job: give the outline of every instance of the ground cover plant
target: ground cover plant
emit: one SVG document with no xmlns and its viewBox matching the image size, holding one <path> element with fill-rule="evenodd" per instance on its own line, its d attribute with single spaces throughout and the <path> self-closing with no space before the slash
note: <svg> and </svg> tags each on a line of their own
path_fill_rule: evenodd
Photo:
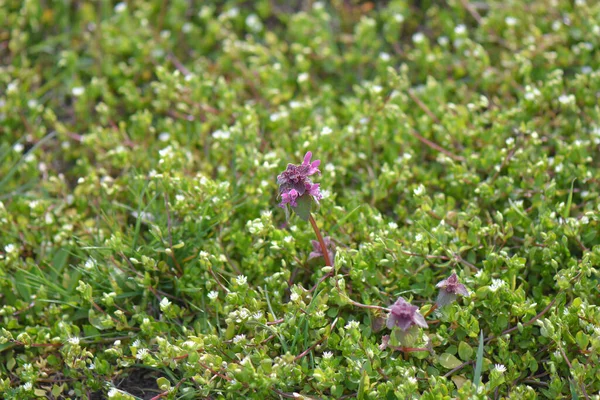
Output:
<svg viewBox="0 0 600 400">
<path fill-rule="evenodd" d="M 0 0 L 0 392 L 5 399 L 231 399 L 248 398 L 469 399 L 600 398 L 600 298 L 599 287 L 600 3 L 589 0 L 520 1 L 423 0 L 298 2 L 254 1 L 36 1 Z"/>
</svg>

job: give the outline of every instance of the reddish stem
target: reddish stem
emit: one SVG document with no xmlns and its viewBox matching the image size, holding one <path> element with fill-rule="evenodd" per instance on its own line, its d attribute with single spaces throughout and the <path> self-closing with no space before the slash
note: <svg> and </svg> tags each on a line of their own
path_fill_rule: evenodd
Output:
<svg viewBox="0 0 600 400">
<path fill-rule="evenodd" d="M 309 216 L 309 220 L 317 237 L 319 243 L 324 257 L 326 267 L 327 266 L 333 266 L 333 265 L 329 257 L 329 253 L 323 238 L 315 220 L 314 219 L 310 213 Z"/>
<path fill-rule="evenodd" d="M 432 307 L 428 310 L 424 316 L 425 317 L 429 316 L 431 314 L 436 310 L 438 306 L 437 303 L 434 303 Z"/>
</svg>

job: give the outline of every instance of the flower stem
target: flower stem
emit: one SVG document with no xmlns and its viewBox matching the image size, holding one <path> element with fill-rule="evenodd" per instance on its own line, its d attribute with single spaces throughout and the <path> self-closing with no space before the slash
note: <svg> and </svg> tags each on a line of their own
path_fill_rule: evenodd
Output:
<svg viewBox="0 0 600 400">
<path fill-rule="evenodd" d="M 432 307 L 428 310 L 424 316 L 425 317 L 426 317 L 433 313 L 438 307 L 437 303 L 434 303 Z"/>
<path fill-rule="evenodd" d="M 325 244 L 324 240 L 318 227 L 316 222 L 313 217 L 312 214 L 309 214 L 309 220 L 312 226 L 323 253 L 324 258 L 326 267 L 327 266 L 333 266 L 333 265 L 330 259 L 328 250 Z"/>
</svg>

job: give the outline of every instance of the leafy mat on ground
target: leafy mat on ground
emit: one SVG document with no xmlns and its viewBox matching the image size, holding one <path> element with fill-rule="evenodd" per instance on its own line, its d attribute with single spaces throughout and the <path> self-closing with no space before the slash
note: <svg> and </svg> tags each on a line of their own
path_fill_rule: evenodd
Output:
<svg viewBox="0 0 600 400">
<path fill-rule="evenodd" d="M 599 197 L 600 157 L 600 3 L 590 0 L 486 1 L 288 2 L 92 1 L 0 1 L 0 391 L 6 399 L 345 398 L 374 399 L 598 398 L 600 387 Z M 314 256 L 312 225 L 280 209 L 276 176 L 310 150 L 321 160 L 319 182 L 323 198 L 311 213 L 337 250 L 333 269 Z M 438 293 L 436 284 L 455 272 L 470 293 L 428 315 L 428 328 L 411 338 L 422 351 L 404 352 L 390 345 L 384 310 L 401 296 L 427 316 Z"/>
</svg>

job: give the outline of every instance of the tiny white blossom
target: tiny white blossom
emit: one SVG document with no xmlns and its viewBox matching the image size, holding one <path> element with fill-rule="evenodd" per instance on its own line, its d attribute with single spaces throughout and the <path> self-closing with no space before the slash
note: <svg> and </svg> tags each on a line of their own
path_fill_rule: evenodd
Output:
<svg viewBox="0 0 600 400">
<path fill-rule="evenodd" d="M 506 25 L 511 26 L 515 26 L 518 22 L 519 21 L 515 18 L 511 16 L 509 16 L 505 18 L 505 21 Z"/>
<path fill-rule="evenodd" d="M 506 284 L 507 283 L 502 280 L 498 279 L 492 279 L 492 285 L 490 285 L 490 289 L 492 292 L 496 292 L 499 289 L 505 286 Z"/>
<path fill-rule="evenodd" d="M 212 133 L 213 138 L 221 140 L 226 140 L 230 138 L 231 134 L 229 131 L 225 130 L 217 130 Z"/>
<path fill-rule="evenodd" d="M 247 277 L 244 275 L 238 275 L 236 279 L 236 283 L 239 285 L 245 285 L 247 282 Z"/>
<path fill-rule="evenodd" d="M 115 388 L 111 388 L 107 394 L 109 398 L 115 397 L 119 392 L 119 390 Z"/>
<path fill-rule="evenodd" d="M 391 60 L 391 55 L 385 52 L 381 52 L 379 55 L 379 57 L 382 61 L 387 62 Z"/>
<path fill-rule="evenodd" d="M 418 32 L 412 36 L 412 41 L 415 43 L 421 43 L 424 41 L 425 37 L 424 33 Z"/>
<path fill-rule="evenodd" d="M 8 254 L 15 252 L 16 252 L 16 246 L 13 244 L 9 244 L 4 247 L 5 252 Z"/>
<path fill-rule="evenodd" d="M 169 140 L 170 138 L 170 134 L 167 132 L 163 132 L 159 134 L 158 139 L 163 142 L 165 142 Z"/>
<path fill-rule="evenodd" d="M 425 188 L 421 183 L 418 187 L 413 190 L 414 195 L 416 196 L 420 196 L 424 194 L 425 192 Z"/>
<path fill-rule="evenodd" d="M 310 77 L 308 73 L 304 72 L 304 73 L 299 74 L 297 79 L 298 83 L 303 83 L 309 80 Z"/>
<path fill-rule="evenodd" d="M 459 24 L 461 25 L 457 25 L 454 30 L 455 34 L 460 35 L 461 35 L 467 32 L 466 27 L 464 24 Z"/>
<path fill-rule="evenodd" d="M 354 321 L 350 321 L 345 325 L 345 329 L 350 330 L 348 329 L 358 328 L 360 324 L 358 321 L 352 320 Z"/>
<path fill-rule="evenodd" d="M 68 343 L 74 345 L 79 345 L 80 341 L 80 338 L 76 336 L 72 336 L 74 337 L 69 337 L 67 340 Z"/>
<path fill-rule="evenodd" d="M 83 87 L 73 87 L 71 92 L 73 96 L 78 97 L 84 94 L 85 90 Z"/>
<path fill-rule="evenodd" d="M 411 377 L 408 378 L 409 383 L 413 384 L 413 385 L 417 383 L 417 379 L 416 378 L 411 376 Z"/>
<path fill-rule="evenodd" d="M 298 300 L 300 296 L 295 292 L 292 292 L 290 295 L 290 300 L 294 302 Z"/>
<path fill-rule="evenodd" d="M 210 300 L 214 300 L 218 298 L 218 292 L 216 291 L 212 291 L 208 293 L 208 296 Z"/>
<path fill-rule="evenodd" d="M 506 367 L 502 364 L 495 364 L 494 369 L 499 372 L 502 373 L 504 373 L 506 371 Z"/>
<path fill-rule="evenodd" d="M 22 386 L 24 391 L 31 391 L 33 387 L 33 386 L 31 382 L 27 382 Z"/>
<path fill-rule="evenodd" d="M 138 349 L 136 354 L 136 358 L 140 360 L 143 360 L 149 353 L 148 349 L 144 348 L 139 348 L 141 349 Z"/>
<path fill-rule="evenodd" d="M 325 351 L 324 353 L 323 351 L 323 358 L 326 359 L 331 359 L 333 355 L 333 353 L 329 351 Z"/>
<path fill-rule="evenodd" d="M 121 13 L 127 9 L 127 5 L 125 2 L 121 2 L 117 4 L 116 4 L 114 8 L 115 13 Z"/>
<path fill-rule="evenodd" d="M 22 153 L 24 149 L 24 145 L 20 143 L 15 143 L 17 144 L 13 145 L 13 150 L 18 153 Z"/>
<path fill-rule="evenodd" d="M 325 136 L 330 135 L 333 131 L 332 129 L 326 126 L 324 127 L 323 127 L 321 131 L 321 135 Z"/>
<path fill-rule="evenodd" d="M 233 338 L 233 342 L 236 344 L 240 343 L 240 342 L 245 340 L 246 339 L 246 335 L 244 334 L 239 334 L 241 335 L 237 335 Z"/>
<path fill-rule="evenodd" d="M 163 311 L 171 305 L 171 302 L 167 299 L 169 298 L 164 297 L 163 298 L 160 302 L 160 309 Z"/>
</svg>

